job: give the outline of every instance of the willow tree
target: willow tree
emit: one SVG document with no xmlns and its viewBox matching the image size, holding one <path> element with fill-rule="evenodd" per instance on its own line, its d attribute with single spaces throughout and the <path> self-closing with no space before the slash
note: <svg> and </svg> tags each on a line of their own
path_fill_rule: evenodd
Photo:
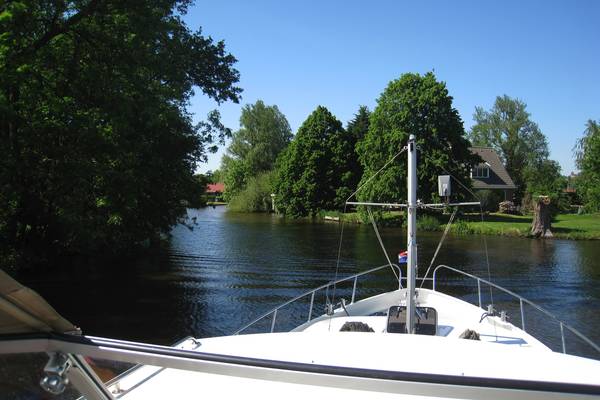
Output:
<svg viewBox="0 0 600 400">
<path fill-rule="evenodd" d="M 235 58 L 226 52 L 224 44 L 189 29 L 181 19 L 191 1 L 163 0 L 157 2 L 24 0 L 9 2 L 0 11 L 0 182 L 0 244 L 4 261 L 43 262 L 55 254 L 122 252 L 169 229 L 185 211 L 185 200 L 199 195 L 199 188 L 193 176 L 197 164 L 226 132 L 214 111 L 207 120 L 195 126 L 187 107 L 195 89 L 218 102 L 238 101 L 241 90 L 236 85 L 240 76 L 233 66 Z"/>
<path fill-rule="evenodd" d="M 369 179 L 406 145 L 410 134 L 416 134 L 418 149 L 418 162 L 419 198 L 425 201 L 433 200 L 437 191 L 437 175 L 450 173 L 468 187 L 470 183 L 469 172 L 471 166 L 479 161 L 479 157 L 473 155 L 469 150 L 470 143 L 466 138 L 461 118 L 452 104 L 452 99 L 444 83 L 437 81 L 433 73 L 423 75 L 408 73 L 391 82 L 377 100 L 377 105 L 371 116 L 369 129 L 364 139 L 357 146 L 360 161 L 364 169 L 361 184 Z M 406 186 L 407 166 L 405 157 L 399 157 L 366 185 L 357 195 L 363 200 L 391 201 L 395 202 L 406 198 Z M 459 191 L 458 184 L 454 186 Z"/>
<path fill-rule="evenodd" d="M 578 140 L 575 149 L 576 162 L 581 174 L 577 179 L 577 190 L 584 202 L 585 207 L 588 211 L 593 212 L 600 211 L 600 121 L 588 120 L 583 137 Z"/>
<path fill-rule="evenodd" d="M 280 153 L 289 143 L 292 137 L 291 129 L 286 118 L 276 105 L 269 106 L 259 99 L 255 104 L 249 104 L 243 107 L 240 118 L 240 129 L 233 134 L 232 140 L 222 160 L 222 169 L 224 174 L 226 187 L 226 197 L 229 201 L 242 190 L 243 190 L 250 179 L 273 169 L 276 160 Z"/>
</svg>

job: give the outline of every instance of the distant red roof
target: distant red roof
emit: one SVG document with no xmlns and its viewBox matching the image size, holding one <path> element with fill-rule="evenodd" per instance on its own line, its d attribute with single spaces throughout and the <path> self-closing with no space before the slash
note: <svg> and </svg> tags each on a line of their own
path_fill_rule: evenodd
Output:
<svg viewBox="0 0 600 400">
<path fill-rule="evenodd" d="M 225 189 L 224 183 L 216 183 L 212 184 L 208 184 L 206 189 L 206 193 L 215 193 L 220 192 L 218 193 L 223 193 Z"/>
</svg>

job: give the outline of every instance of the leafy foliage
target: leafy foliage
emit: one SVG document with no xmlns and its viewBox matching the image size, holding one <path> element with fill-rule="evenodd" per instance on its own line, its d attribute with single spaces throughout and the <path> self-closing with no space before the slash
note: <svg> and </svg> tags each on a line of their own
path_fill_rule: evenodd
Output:
<svg viewBox="0 0 600 400">
<path fill-rule="evenodd" d="M 217 169 L 213 171 L 212 170 L 208 170 L 205 174 L 201 174 L 204 178 L 206 182 L 206 184 L 212 184 L 222 182 L 221 170 Z"/>
<path fill-rule="evenodd" d="M 265 105 L 263 101 L 259 100 L 254 104 L 245 106 L 240 117 L 240 130 L 234 133 L 231 143 L 222 161 L 222 168 L 225 176 L 226 190 L 226 198 L 230 200 L 238 194 L 246 185 L 250 177 L 256 176 L 266 171 L 273 169 L 275 161 L 281 152 L 289 143 L 292 137 L 292 133 L 288 121 L 276 105 L 270 106 Z"/>
<path fill-rule="evenodd" d="M 489 190 L 479 190 L 475 192 L 477 196 L 478 200 L 481 204 L 481 208 L 485 211 L 492 212 L 498 211 L 500 202 L 504 199 L 500 195 L 497 191 Z"/>
<path fill-rule="evenodd" d="M 319 106 L 303 123 L 294 139 L 278 160 L 276 190 L 276 202 L 278 210 L 284 214 L 296 217 L 316 214 L 321 210 L 333 210 L 342 208 L 345 200 L 351 192 L 352 174 L 349 164 L 350 156 L 354 150 L 346 132 L 339 121 L 324 106 Z"/>
<path fill-rule="evenodd" d="M 367 180 L 406 145 L 410 133 L 416 135 L 419 152 L 419 160 L 418 165 L 419 195 L 422 200 L 429 201 L 437 195 L 437 175 L 444 174 L 448 171 L 466 185 L 470 184 L 469 172 L 470 166 L 481 160 L 469 151 L 470 142 L 466 140 L 463 125 L 457 110 L 453 106 L 445 84 L 437 81 L 433 73 L 423 75 L 408 73 L 390 83 L 378 99 L 377 105 L 370 118 L 370 126 L 367 134 L 357 147 L 360 161 L 364 169 L 363 182 Z M 359 192 L 358 197 L 363 200 L 397 201 L 406 197 L 406 182 L 407 168 L 405 158 L 399 157 Z"/>
<path fill-rule="evenodd" d="M 470 139 L 474 145 L 487 146 L 494 148 L 502 160 L 509 174 L 517 186 L 515 197 L 520 200 L 526 190 L 526 181 L 525 172 L 528 166 L 532 167 L 538 165 L 548 158 L 549 153 L 547 141 L 537 124 L 530 119 L 530 115 L 526 110 L 526 104 L 522 101 L 505 95 L 497 97 L 491 110 L 487 111 L 477 106 L 473 117 L 476 122 L 469 134 Z"/>
<path fill-rule="evenodd" d="M 275 174 L 274 171 L 261 172 L 256 176 L 250 177 L 246 186 L 239 194 L 232 199 L 228 205 L 230 210 L 238 212 L 267 212 L 271 211 L 271 207 L 272 201 L 271 197 L 274 178 Z"/>
<path fill-rule="evenodd" d="M 216 112 L 210 113 L 206 121 L 194 127 L 186 107 L 196 87 L 217 102 L 237 101 L 242 90 L 235 86 L 240 74 L 232 67 L 236 59 L 226 52 L 224 44 L 189 30 L 181 19 L 190 1 L 162 0 L 154 2 L 25 0 L 9 2 L 0 13 L 0 149 L 2 156 L 0 160 L 0 234 L 3 252 L 10 248 L 23 263 L 43 262 L 54 255 L 68 253 L 119 252 L 168 230 L 185 210 L 185 199 L 197 198 L 201 191 L 192 174 L 198 164 L 227 133 Z"/>
<path fill-rule="evenodd" d="M 371 113 L 367 106 L 360 106 L 358 112 L 354 116 L 354 117 L 348 124 L 346 130 L 349 136 L 353 138 L 356 143 L 364 139 L 364 138 L 368 132 L 370 123 L 369 121 Z"/>
<path fill-rule="evenodd" d="M 580 175 L 577 179 L 577 190 L 580 194 L 588 211 L 600 211 L 600 122 L 589 120 L 586 125 L 584 136 L 578 140 L 575 150 L 576 160 L 577 165 L 580 170 Z"/>
<path fill-rule="evenodd" d="M 359 142 L 362 141 L 368 132 L 370 123 L 369 121 L 371 113 L 366 106 L 360 106 L 358 111 L 352 120 L 347 125 L 346 131 L 347 135 L 346 136 L 351 148 L 354 149 L 348 156 L 349 157 L 348 164 L 350 176 L 347 179 L 346 184 L 348 196 L 356 189 L 364 172 L 359 160 L 356 148 Z"/>
<path fill-rule="evenodd" d="M 528 166 L 524 171 L 524 177 L 527 187 L 527 193 L 533 196 L 544 195 L 549 196 L 552 200 L 554 202 L 558 201 L 567 185 L 567 180 L 561 173 L 561 168 L 557 161 L 550 160 L 544 160 L 533 165 Z"/>
</svg>

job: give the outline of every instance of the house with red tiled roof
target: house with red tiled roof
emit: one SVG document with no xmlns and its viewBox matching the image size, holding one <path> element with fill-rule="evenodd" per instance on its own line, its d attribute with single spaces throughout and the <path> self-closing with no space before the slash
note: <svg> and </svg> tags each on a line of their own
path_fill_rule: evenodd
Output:
<svg viewBox="0 0 600 400">
<path fill-rule="evenodd" d="M 208 201 L 221 201 L 222 195 L 225 189 L 225 187 L 224 183 L 214 183 L 208 184 L 205 191 Z"/>
<path fill-rule="evenodd" d="M 206 194 L 221 194 L 223 193 L 225 188 L 224 183 L 211 183 L 213 184 L 208 184 L 206 190 Z"/>
</svg>

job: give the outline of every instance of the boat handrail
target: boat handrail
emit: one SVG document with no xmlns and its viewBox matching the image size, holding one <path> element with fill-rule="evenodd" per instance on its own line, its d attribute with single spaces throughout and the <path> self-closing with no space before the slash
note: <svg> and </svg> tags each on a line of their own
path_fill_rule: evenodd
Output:
<svg viewBox="0 0 600 400">
<path fill-rule="evenodd" d="M 526 332 L 525 319 L 524 302 L 551 318 L 559 324 L 561 337 L 562 352 L 566 354 L 566 345 L 564 331 L 565 327 L 567 329 L 593 348 L 600 353 L 600 347 L 590 339 L 580 332 L 555 316 L 555 315 L 529 300 L 503 287 L 484 279 L 456 268 L 441 264 L 434 269 L 433 275 L 432 290 L 436 292 L 436 281 L 437 271 L 440 269 L 446 269 L 476 280 L 478 288 L 478 299 L 479 307 L 482 308 L 481 285 L 482 282 L 518 299 L 520 304 L 521 324 L 521 329 Z"/>
<path fill-rule="evenodd" d="M 384 264 L 384 265 L 374 268 L 352 275 L 332 281 L 303 293 L 283 303 L 261 315 L 233 333 L 234 336 L 244 331 L 267 317 L 273 315 L 272 319 L 270 332 L 272 333 L 274 330 L 278 310 L 311 294 L 311 297 L 307 322 L 311 322 L 315 294 L 317 291 L 322 290 L 345 281 L 354 280 L 350 304 L 354 303 L 355 301 L 356 290 L 359 277 L 378 271 L 382 269 L 392 267 L 397 273 L 399 288 L 402 288 L 402 269 L 396 264 Z"/>
</svg>

